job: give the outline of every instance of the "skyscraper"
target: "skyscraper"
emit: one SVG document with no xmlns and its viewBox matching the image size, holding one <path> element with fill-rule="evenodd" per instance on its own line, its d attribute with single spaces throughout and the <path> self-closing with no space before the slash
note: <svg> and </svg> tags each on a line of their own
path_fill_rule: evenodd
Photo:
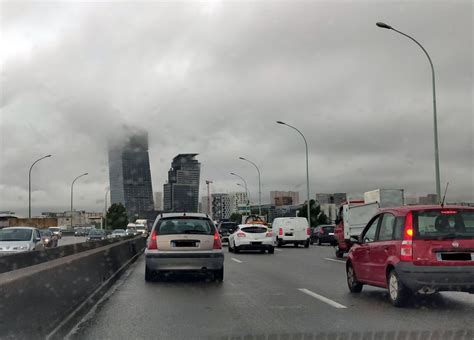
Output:
<svg viewBox="0 0 474 340">
<path fill-rule="evenodd" d="M 217 221 L 224 219 L 229 219 L 232 212 L 233 204 L 230 194 L 224 193 L 215 193 L 211 194 L 212 206 L 212 218 Z"/>
<path fill-rule="evenodd" d="M 124 127 L 119 139 L 110 142 L 108 154 L 109 162 L 109 172 L 111 203 L 120 203 L 124 205 L 129 216 L 133 216 L 152 211 L 154 206 L 148 149 L 148 135 L 146 131 L 136 129 L 129 127 Z"/>
<path fill-rule="evenodd" d="M 155 210 L 159 211 L 163 210 L 162 197 L 162 192 L 155 192 L 154 194 Z"/>
<path fill-rule="evenodd" d="M 173 159 L 170 170 L 168 172 L 168 183 L 164 184 L 164 197 L 163 201 L 164 207 L 164 211 L 173 212 L 198 212 L 200 171 L 200 163 L 194 157 L 198 154 L 179 154 Z"/>
</svg>

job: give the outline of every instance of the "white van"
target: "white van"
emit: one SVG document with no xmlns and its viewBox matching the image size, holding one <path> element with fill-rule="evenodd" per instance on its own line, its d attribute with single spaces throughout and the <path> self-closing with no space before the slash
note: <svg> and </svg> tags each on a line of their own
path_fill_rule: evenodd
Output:
<svg viewBox="0 0 474 340">
<path fill-rule="evenodd" d="M 311 231 L 308 225 L 307 219 L 303 217 L 283 217 L 281 218 L 277 218 L 273 221 L 272 226 L 272 231 L 275 242 L 278 247 L 280 247 L 285 244 L 293 244 L 296 248 L 300 244 L 304 245 L 306 249 L 309 248 Z"/>
</svg>

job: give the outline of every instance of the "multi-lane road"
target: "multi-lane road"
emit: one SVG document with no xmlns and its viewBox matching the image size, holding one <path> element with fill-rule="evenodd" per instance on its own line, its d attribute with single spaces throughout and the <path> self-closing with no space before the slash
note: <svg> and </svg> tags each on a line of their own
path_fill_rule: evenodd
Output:
<svg viewBox="0 0 474 340">
<path fill-rule="evenodd" d="M 68 336 L 73 339 L 195 339 L 203 338 L 248 339 L 463 339 L 474 339 L 474 295 L 462 293 L 443 293 L 421 299 L 417 297 L 409 307 L 403 309 L 392 307 L 384 290 L 365 286 L 361 295 L 351 295 L 346 287 L 344 262 L 334 258 L 332 247 L 312 246 L 308 249 L 287 247 L 279 249 L 273 254 L 225 254 L 225 278 L 222 284 L 211 282 L 197 278 L 178 276 L 157 282 L 147 283 L 144 279 L 144 256 L 140 257 L 119 280 L 109 292 L 76 327 Z"/>
<path fill-rule="evenodd" d="M 65 236 L 64 236 L 58 241 L 58 246 L 61 246 L 71 244 L 84 242 L 86 241 L 86 237 Z"/>
</svg>

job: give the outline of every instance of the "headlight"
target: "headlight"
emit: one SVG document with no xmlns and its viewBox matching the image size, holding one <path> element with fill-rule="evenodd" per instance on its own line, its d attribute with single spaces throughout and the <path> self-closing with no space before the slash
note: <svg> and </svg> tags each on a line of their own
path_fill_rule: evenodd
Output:
<svg viewBox="0 0 474 340">
<path fill-rule="evenodd" d="M 50 240 L 47 238 L 45 239 L 44 240 L 45 243 L 49 243 Z"/>
</svg>

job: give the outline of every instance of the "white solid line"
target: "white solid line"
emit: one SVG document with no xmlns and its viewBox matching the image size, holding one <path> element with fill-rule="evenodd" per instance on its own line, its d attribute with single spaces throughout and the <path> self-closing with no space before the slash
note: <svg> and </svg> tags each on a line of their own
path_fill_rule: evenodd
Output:
<svg viewBox="0 0 474 340">
<path fill-rule="evenodd" d="M 282 252 L 282 250 L 277 248 L 275 248 L 275 251 Z"/>
<path fill-rule="evenodd" d="M 313 292 L 309 290 L 304 288 L 303 288 L 298 289 L 298 290 L 321 301 L 326 303 L 334 307 L 339 309 L 343 309 L 347 308 L 347 307 L 334 301 L 330 299 Z"/>
<path fill-rule="evenodd" d="M 346 261 L 342 260 L 333 259 L 329 258 L 325 258 L 325 260 L 337 262 L 344 263 L 346 263 Z"/>
<path fill-rule="evenodd" d="M 235 258 L 231 258 L 232 260 L 238 263 L 242 263 L 243 262 Z"/>
</svg>

